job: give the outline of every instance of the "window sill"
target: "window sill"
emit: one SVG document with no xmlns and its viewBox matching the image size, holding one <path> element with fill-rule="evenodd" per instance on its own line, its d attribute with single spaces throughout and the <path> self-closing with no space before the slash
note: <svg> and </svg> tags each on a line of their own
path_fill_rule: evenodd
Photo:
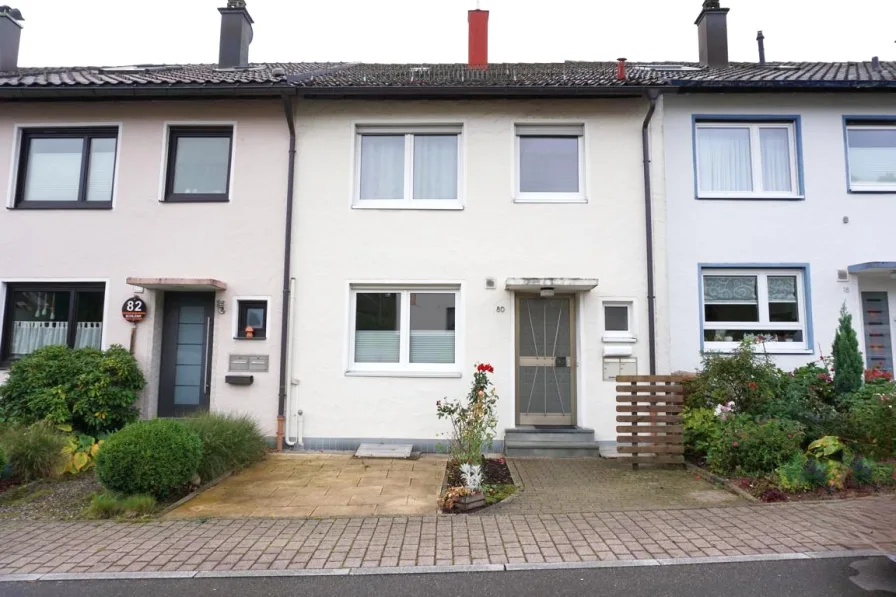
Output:
<svg viewBox="0 0 896 597">
<path fill-rule="evenodd" d="M 442 372 L 412 371 L 368 371 L 348 370 L 344 373 L 346 377 L 379 377 L 402 378 L 461 378 L 463 373 L 446 371 Z"/>
<path fill-rule="evenodd" d="M 545 203 L 562 204 L 588 204 L 587 197 L 580 195 L 575 195 L 553 194 L 547 193 L 542 195 L 541 194 L 529 196 L 525 195 L 518 195 L 513 198 L 513 203 L 530 204 L 541 204 Z"/>
<path fill-rule="evenodd" d="M 620 336 L 604 335 L 601 340 L 605 343 L 637 343 L 637 338 L 632 335 L 624 336 Z"/>
<path fill-rule="evenodd" d="M 764 349 L 756 348 L 757 353 L 761 352 L 770 355 L 813 355 L 815 350 L 803 347 L 791 349 L 772 347 L 766 344 Z M 713 347 L 711 343 L 705 343 L 703 347 L 703 352 L 714 352 L 726 354 L 731 354 L 737 351 L 737 347 L 732 347 L 728 346 L 722 347 Z M 771 343 L 774 344 L 783 344 L 781 343 Z"/>
<path fill-rule="evenodd" d="M 365 210 L 419 210 L 423 211 L 432 210 L 440 210 L 444 211 L 457 210 L 463 210 L 464 206 L 462 202 L 457 200 L 416 200 L 412 201 L 404 200 L 356 200 L 352 205 L 352 209 Z"/>
<path fill-rule="evenodd" d="M 162 203 L 228 203 L 230 200 L 228 195 L 209 195 L 198 194 L 194 195 L 170 195 L 165 197 Z"/>
<path fill-rule="evenodd" d="M 864 188 L 861 187 L 857 188 L 849 188 L 848 191 L 851 194 L 896 194 L 896 187 L 866 187 Z"/>
<path fill-rule="evenodd" d="M 246 337 L 233 337 L 233 340 L 246 341 L 265 341 L 268 339 L 265 337 L 254 337 L 250 338 Z"/>
<path fill-rule="evenodd" d="M 734 195 L 726 195 L 718 196 L 712 195 L 696 196 L 696 200 L 719 201 L 733 200 L 736 201 L 805 201 L 805 195 L 761 195 L 738 194 Z"/>
<path fill-rule="evenodd" d="M 80 210 L 84 209 L 89 210 L 112 210 L 113 206 L 112 202 L 107 202 L 102 202 L 22 202 L 16 205 L 6 208 L 12 210 L 26 210 L 30 209 L 35 210 Z"/>
</svg>

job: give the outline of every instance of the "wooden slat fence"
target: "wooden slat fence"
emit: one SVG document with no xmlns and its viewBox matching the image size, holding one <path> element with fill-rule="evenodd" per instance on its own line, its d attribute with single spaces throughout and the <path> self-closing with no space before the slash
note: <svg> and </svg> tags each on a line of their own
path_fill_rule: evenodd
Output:
<svg viewBox="0 0 896 597">
<path fill-rule="evenodd" d="M 639 464 L 684 464 L 684 451 L 682 414 L 684 399 L 684 383 L 690 377 L 679 375 L 662 376 L 617 376 L 617 394 L 617 451 L 622 455 L 632 455 L 627 459 L 636 470 Z"/>
</svg>

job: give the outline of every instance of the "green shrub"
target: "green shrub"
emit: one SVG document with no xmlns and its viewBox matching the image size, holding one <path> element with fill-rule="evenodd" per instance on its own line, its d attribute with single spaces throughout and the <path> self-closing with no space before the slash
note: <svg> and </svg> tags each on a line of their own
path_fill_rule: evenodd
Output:
<svg viewBox="0 0 896 597">
<path fill-rule="evenodd" d="M 845 304 L 841 307 L 839 325 L 832 347 L 832 353 L 834 373 L 834 385 L 836 393 L 841 396 L 846 396 L 860 389 L 862 385 L 864 370 L 864 361 L 858 347 L 858 342 L 856 333 L 852 326 L 852 316 L 847 310 Z"/>
<path fill-rule="evenodd" d="M 710 408 L 733 401 L 735 405 L 735 412 L 742 413 L 759 414 L 764 404 L 775 397 L 780 391 L 781 373 L 766 354 L 756 354 L 754 342 L 745 339 L 732 354 L 724 354 L 708 352 L 703 354 L 702 369 L 694 379 L 689 382 L 686 406 L 690 408 Z"/>
<path fill-rule="evenodd" d="M 0 439 L 12 469 L 13 475 L 27 482 L 32 480 L 55 476 L 61 473 L 65 462 L 65 456 L 62 449 L 67 445 L 67 437 L 45 424 L 37 424 L 26 428 L 14 428 L 7 431 Z"/>
<path fill-rule="evenodd" d="M 63 346 L 48 346 L 12 363 L 5 384 L 0 387 L 0 417 L 20 425 L 30 425 L 44 420 L 60 425 L 69 424 L 77 431 L 95 435 L 116 430 L 137 419 L 138 412 L 134 405 L 138 393 L 146 384 L 135 358 L 119 345 L 105 351 L 89 348 L 73 349 Z"/>
<path fill-rule="evenodd" d="M 227 472 L 241 469 L 264 458 L 266 445 L 264 437 L 254 419 L 248 416 L 235 416 L 209 413 L 183 420 L 184 424 L 198 434 L 202 441 L 202 458 L 197 471 L 202 481 L 210 481 Z"/>
<path fill-rule="evenodd" d="M 159 498 L 164 498 L 189 482 L 198 469 L 202 455 L 202 442 L 197 434 L 178 420 L 156 419 L 131 424 L 110 437 L 96 456 L 96 471 L 101 484 L 107 489 L 126 495 L 149 494 Z"/>
<path fill-rule="evenodd" d="M 106 519 L 119 517 L 132 518 L 150 515 L 155 510 L 156 500 L 151 495 L 139 494 L 121 498 L 109 493 L 95 494 L 88 509 L 88 514 L 91 518 Z"/>
<path fill-rule="evenodd" d="M 813 487 L 812 482 L 807 478 L 806 469 L 808 462 L 806 455 L 801 452 L 795 452 L 790 460 L 778 467 L 775 471 L 779 486 L 786 491 L 795 492 L 806 491 Z"/>
<path fill-rule="evenodd" d="M 842 419 L 840 435 L 854 446 L 855 451 L 874 458 L 883 459 L 896 456 L 896 384 L 890 383 L 867 384 L 859 391 L 853 394 L 846 402 L 846 411 Z"/>
<path fill-rule="evenodd" d="M 729 416 L 721 425 L 719 434 L 710 446 L 707 458 L 710 468 L 722 474 L 737 472 L 751 476 L 772 473 L 780 466 L 792 458 L 793 453 L 799 450 L 804 434 L 802 425 L 792 421 L 777 419 L 760 420 L 746 415 Z"/>
<path fill-rule="evenodd" d="M 896 485 L 896 466 L 888 463 L 874 463 L 872 466 L 872 482 L 876 485 Z"/>
<path fill-rule="evenodd" d="M 709 449 L 719 432 L 722 422 L 720 418 L 715 415 L 713 410 L 706 408 L 694 408 L 685 410 L 683 417 L 685 452 L 687 457 L 694 459 L 701 459 L 706 458 Z"/>
<path fill-rule="evenodd" d="M 3 473 L 8 463 L 8 459 L 5 451 L 2 445 L 0 445 L 0 476 L 1 478 Z"/>
</svg>

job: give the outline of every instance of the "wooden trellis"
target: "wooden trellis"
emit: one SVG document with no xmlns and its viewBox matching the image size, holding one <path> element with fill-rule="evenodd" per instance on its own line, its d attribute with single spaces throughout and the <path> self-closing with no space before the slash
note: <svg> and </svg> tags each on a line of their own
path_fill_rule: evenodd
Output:
<svg viewBox="0 0 896 597">
<path fill-rule="evenodd" d="M 684 399 L 684 383 L 689 377 L 678 375 L 662 376 L 617 376 L 617 387 L 617 451 L 622 455 L 632 455 L 625 460 L 630 462 L 635 470 L 639 464 L 684 464 L 684 449 L 682 415 Z"/>
</svg>

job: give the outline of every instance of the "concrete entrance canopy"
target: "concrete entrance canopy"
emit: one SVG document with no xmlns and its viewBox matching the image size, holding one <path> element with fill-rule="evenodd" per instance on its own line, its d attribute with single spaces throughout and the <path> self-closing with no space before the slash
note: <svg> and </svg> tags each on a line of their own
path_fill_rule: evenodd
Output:
<svg viewBox="0 0 896 597">
<path fill-rule="evenodd" d="M 505 289 L 509 291 L 526 292 L 537 292 L 543 289 L 552 289 L 556 292 L 577 292 L 590 291 L 598 286 L 598 279 L 582 278 L 508 278 L 505 283 Z"/>
<path fill-rule="evenodd" d="M 226 283 L 219 280 L 208 278 L 149 278 L 127 277 L 127 283 L 133 286 L 138 286 L 146 289 L 157 290 L 178 291 L 182 292 L 221 291 L 226 290 L 227 286 Z"/>
</svg>

